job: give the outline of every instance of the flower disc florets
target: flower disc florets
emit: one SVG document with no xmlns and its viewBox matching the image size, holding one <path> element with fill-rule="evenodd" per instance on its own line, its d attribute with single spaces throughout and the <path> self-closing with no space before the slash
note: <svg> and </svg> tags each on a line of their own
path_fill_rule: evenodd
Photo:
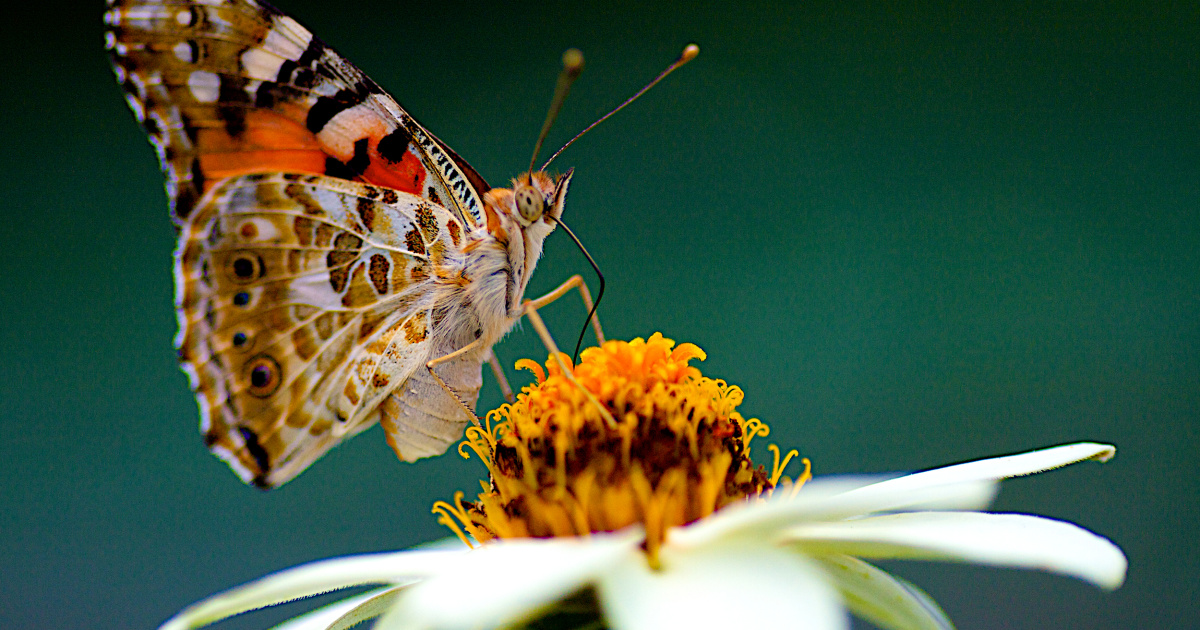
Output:
<svg viewBox="0 0 1200 630">
<path fill-rule="evenodd" d="M 516 401 L 488 413 L 486 428 L 469 428 L 460 453 L 468 446 L 487 464 L 491 479 L 475 502 L 463 502 L 459 492 L 453 505 L 440 501 L 434 508 L 442 522 L 463 536 L 463 531 L 481 542 L 494 538 L 568 536 L 615 530 L 640 522 L 646 530 L 646 548 L 653 559 L 667 529 L 703 518 L 730 503 L 771 491 L 783 472 L 776 449 L 775 471 L 770 475 L 748 459 L 752 437 L 768 434 L 768 428 L 756 419 L 746 420 L 735 410 L 744 397 L 740 388 L 704 376 L 688 361 L 705 358 L 704 352 L 690 342 L 678 345 L 656 333 L 647 340 L 613 341 L 584 351 L 576 367 L 565 354 L 547 361 L 545 370 L 534 361 L 522 360 L 516 366 L 533 371 L 538 382 L 523 389 Z"/>
</svg>

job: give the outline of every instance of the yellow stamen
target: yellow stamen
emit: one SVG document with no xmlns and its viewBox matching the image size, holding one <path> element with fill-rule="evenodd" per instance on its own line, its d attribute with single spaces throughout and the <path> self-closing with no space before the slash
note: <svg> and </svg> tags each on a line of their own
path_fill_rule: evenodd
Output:
<svg viewBox="0 0 1200 630">
<path fill-rule="evenodd" d="M 459 491 L 454 494 L 455 505 L 451 505 L 445 501 L 436 501 L 432 507 L 432 513 L 438 514 L 438 522 L 450 528 L 460 540 L 473 549 L 474 545 L 456 522 L 469 523 L 469 519 L 465 510 L 462 505 L 463 492 Z"/>
<path fill-rule="evenodd" d="M 753 438 L 757 436 L 761 436 L 765 437 L 769 435 L 770 431 L 769 427 L 759 419 L 752 418 L 746 422 L 746 426 L 743 439 L 745 448 L 748 455 L 750 448 L 750 444 Z"/>
<path fill-rule="evenodd" d="M 736 409 L 744 397 L 742 390 L 723 381 L 704 377 L 689 361 L 706 357 L 694 344 L 678 344 L 658 333 L 645 340 L 613 341 L 585 350 L 576 366 L 564 354 L 552 355 L 543 366 L 523 358 L 515 367 L 532 372 L 536 383 L 523 388 L 516 401 L 488 413 L 484 428 L 469 428 L 458 452 L 467 458 L 472 450 L 488 468 L 491 477 L 474 503 L 463 503 L 459 492 L 453 503 L 436 502 L 434 513 L 461 538 L 486 541 L 492 538 L 567 536 L 612 531 L 640 522 L 646 532 L 645 549 L 650 566 L 657 566 L 659 550 L 672 528 L 703 518 L 731 503 L 768 495 L 780 483 L 795 490 L 808 479 L 809 467 L 795 484 L 782 475 L 797 451 L 782 456 L 778 446 L 769 446 L 775 456 L 771 474 L 749 461 L 750 442 L 756 437 L 769 435 L 769 428 L 758 419 L 745 420 Z"/>
<path fill-rule="evenodd" d="M 803 485 L 812 479 L 812 469 L 810 460 L 803 457 L 801 461 L 805 468 L 804 472 L 799 476 L 793 484 L 788 498 L 793 498 Z"/>
<path fill-rule="evenodd" d="M 774 444 L 769 444 L 768 449 L 772 451 L 774 456 L 773 469 L 770 480 L 772 486 L 778 485 L 779 481 L 783 474 L 785 468 L 792 458 L 799 455 L 798 451 L 794 449 L 790 450 L 785 458 L 780 463 L 780 448 Z"/>
</svg>

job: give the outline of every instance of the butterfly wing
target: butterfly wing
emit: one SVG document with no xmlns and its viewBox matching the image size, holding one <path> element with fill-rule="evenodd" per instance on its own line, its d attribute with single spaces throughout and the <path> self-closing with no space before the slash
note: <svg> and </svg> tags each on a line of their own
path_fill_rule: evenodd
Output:
<svg viewBox="0 0 1200 630">
<path fill-rule="evenodd" d="M 106 41 L 118 80 L 135 115 L 158 153 L 176 222 L 185 221 L 206 191 L 225 178 L 256 172 L 304 172 L 372 183 L 428 199 L 445 207 L 469 227 L 485 223 L 480 196 L 489 187 L 473 169 L 415 121 L 373 81 L 294 20 L 265 3 L 254 0 L 109 0 Z"/>
<path fill-rule="evenodd" d="M 369 427 L 382 413 L 393 432 L 410 431 L 412 439 L 392 441 L 404 459 L 439 452 L 461 433 L 461 407 L 450 408 L 422 377 L 408 379 L 438 342 L 429 340 L 437 315 L 430 311 L 440 256 L 454 257 L 468 229 L 485 223 L 480 196 L 489 187 L 472 168 L 413 119 L 369 78 L 287 15 L 256 0 L 109 0 L 107 41 L 115 73 L 130 106 L 158 153 L 180 238 L 176 269 L 180 359 L 197 395 L 206 442 L 246 480 L 268 488 L 292 478 L 343 437 Z M 457 382 L 477 382 L 478 363 L 463 366 Z M 398 403 L 423 399 L 420 404 L 437 406 L 438 417 Z M 388 395 L 403 384 L 407 394 Z"/>
<path fill-rule="evenodd" d="M 450 212 L 414 195 L 324 176 L 296 174 L 246 175 L 221 182 L 204 197 L 184 225 L 176 258 L 179 356 L 198 399 L 206 442 L 246 481 L 273 488 L 296 475 L 342 438 L 359 432 L 379 420 L 379 404 L 431 357 L 431 319 L 437 296 L 435 272 L 461 255 L 463 227 Z"/>
</svg>

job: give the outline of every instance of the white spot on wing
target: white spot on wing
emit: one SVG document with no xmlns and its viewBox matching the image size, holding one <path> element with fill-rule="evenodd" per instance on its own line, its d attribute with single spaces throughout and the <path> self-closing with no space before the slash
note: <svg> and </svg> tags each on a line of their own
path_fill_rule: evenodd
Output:
<svg viewBox="0 0 1200 630">
<path fill-rule="evenodd" d="M 139 100 L 134 96 L 130 94 L 126 94 L 125 97 L 128 104 L 134 114 L 136 119 L 139 123 L 143 121 L 145 116 L 144 107 L 140 100 Z"/>
<path fill-rule="evenodd" d="M 292 60 L 297 60 L 308 46 L 312 38 L 312 34 L 285 15 L 274 20 L 276 27 L 270 30 L 263 42 L 262 47 L 274 53 Z"/>
<path fill-rule="evenodd" d="M 119 10 L 121 14 L 121 19 L 126 22 L 147 21 L 153 21 L 170 17 L 170 15 L 165 7 L 145 6 L 141 6 Z"/>
<path fill-rule="evenodd" d="M 137 97 L 140 99 L 145 99 L 147 95 L 145 82 L 143 77 L 139 73 L 135 72 L 129 75 L 129 82 L 133 87 Z"/>
<path fill-rule="evenodd" d="M 288 16 L 280 16 L 276 21 L 277 24 L 292 35 L 291 39 L 295 44 L 299 46 L 299 51 L 294 57 L 298 58 L 300 53 L 310 45 L 312 38 L 312 33 Z"/>
<path fill-rule="evenodd" d="M 226 462 L 235 473 L 246 483 L 250 483 L 253 479 L 253 475 L 241 462 L 235 454 L 219 445 L 215 445 L 211 448 L 211 452 Z"/>
<path fill-rule="evenodd" d="M 158 128 L 163 136 L 169 135 L 168 126 L 168 120 L 163 117 L 159 111 L 152 110 L 147 117 L 154 122 L 154 126 Z M 160 145 L 163 141 L 162 137 L 151 135 L 150 139 L 152 143 L 158 142 Z"/>
<path fill-rule="evenodd" d="M 265 49 L 257 47 L 250 47 L 241 54 L 241 63 L 247 77 L 263 81 L 275 81 L 285 58 Z M 269 40 L 272 35 L 267 35 Z"/>
<path fill-rule="evenodd" d="M 257 92 L 259 88 L 263 83 L 263 81 L 257 80 L 251 80 L 246 83 L 244 90 L 252 102 L 257 98 Z"/>
<path fill-rule="evenodd" d="M 191 11 L 187 10 L 182 10 L 176 13 L 175 18 L 176 22 L 181 26 L 190 26 L 192 22 L 193 18 Z"/>
<path fill-rule="evenodd" d="M 185 362 L 180 365 L 181 369 L 185 372 L 189 380 L 190 385 L 193 390 L 197 389 L 200 385 L 200 377 L 192 364 Z M 210 420 L 207 407 L 206 405 L 200 405 L 201 415 L 201 427 L 202 431 L 207 431 L 210 425 Z"/>
<path fill-rule="evenodd" d="M 329 120 L 317 135 L 319 142 L 335 157 L 343 161 L 349 161 L 354 155 L 354 143 L 362 138 L 371 136 L 382 137 L 391 131 L 372 105 L 372 99 L 342 111 Z"/>
<path fill-rule="evenodd" d="M 250 242 L 268 242 L 276 240 L 280 237 L 279 231 L 272 222 L 262 219 L 248 219 L 239 224 L 238 229 L 239 237 L 246 224 L 253 225 L 256 237 L 248 239 L 241 239 Z"/>
<path fill-rule="evenodd" d="M 196 60 L 193 55 L 193 47 L 186 41 L 181 41 L 175 45 L 172 49 L 177 59 L 186 63 L 194 63 Z"/>
<path fill-rule="evenodd" d="M 218 100 L 220 88 L 220 80 L 219 76 L 211 72 L 203 71 L 193 71 L 188 78 L 188 86 L 193 97 L 200 103 L 213 103 Z"/>
<path fill-rule="evenodd" d="M 149 139 L 154 149 L 160 163 L 165 166 L 169 163 L 166 156 L 166 147 L 164 141 L 158 137 L 150 134 Z"/>
<path fill-rule="evenodd" d="M 308 47 L 312 39 L 312 34 L 289 17 L 281 16 L 273 19 L 274 28 L 269 31 L 260 46 L 249 48 L 242 55 L 241 61 L 249 76 L 263 81 L 273 81 L 277 79 L 279 70 L 285 60 L 297 61 Z"/>
</svg>

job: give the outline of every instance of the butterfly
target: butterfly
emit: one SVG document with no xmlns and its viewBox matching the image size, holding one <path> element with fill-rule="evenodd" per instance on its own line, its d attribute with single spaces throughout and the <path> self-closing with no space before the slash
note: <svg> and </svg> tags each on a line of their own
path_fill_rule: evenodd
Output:
<svg viewBox="0 0 1200 630">
<path fill-rule="evenodd" d="M 481 364 L 522 313 L 522 298 L 545 241 L 562 214 L 572 171 L 556 177 L 533 169 L 513 180 L 511 188 L 492 188 L 463 159 L 423 127 L 371 79 L 293 19 L 259 0 L 108 0 L 106 41 L 116 78 L 158 156 L 178 234 L 175 263 L 178 357 L 197 399 L 205 443 L 248 484 L 273 488 L 295 477 L 338 442 L 379 422 L 397 456 L 407 461 L 443 453 L 471 420 L 481 385 Z"/>
</svg>

